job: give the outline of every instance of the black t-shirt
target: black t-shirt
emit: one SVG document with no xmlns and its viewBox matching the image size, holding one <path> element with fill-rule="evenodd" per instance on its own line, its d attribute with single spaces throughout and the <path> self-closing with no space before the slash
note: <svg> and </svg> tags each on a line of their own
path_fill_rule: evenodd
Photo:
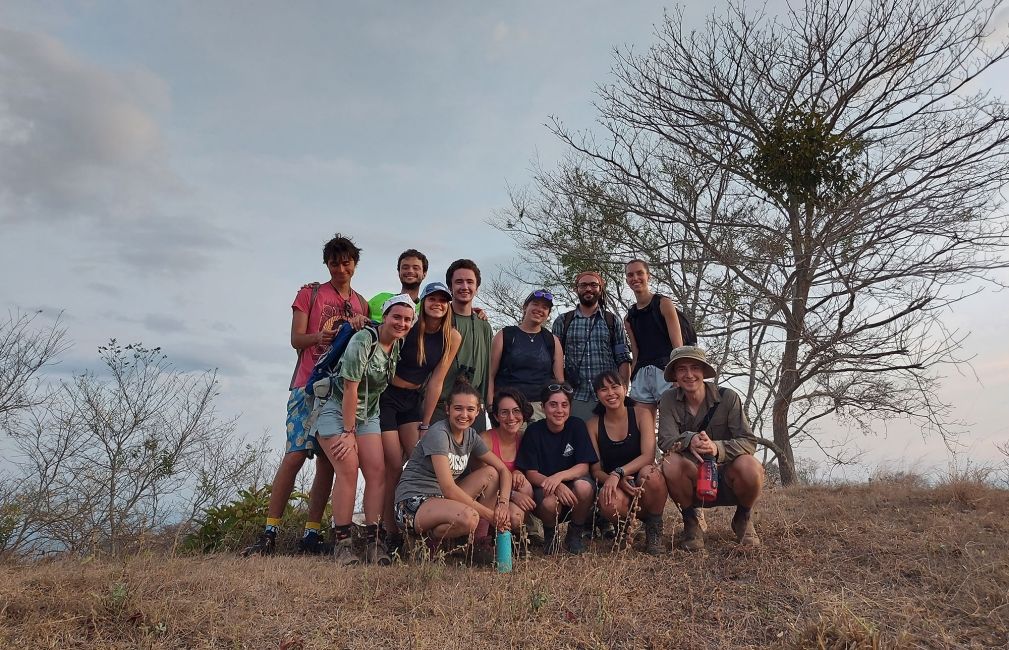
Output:
<svg viewBox="0 0 1009 650">
<path fill-rule="evenodd" d="M 522 438 L 516 458 L 516 467 L 524 471 L 535 470 L 546 476 L 567 470 L 579 463 L 595 463 L 598 459 L 590 441 L 584 421 L 576 417 L 570 417 L 560 432 L 554 433 L 548 429 L 546 420 L 541 420 L 530 424 Z"/>
</svg>

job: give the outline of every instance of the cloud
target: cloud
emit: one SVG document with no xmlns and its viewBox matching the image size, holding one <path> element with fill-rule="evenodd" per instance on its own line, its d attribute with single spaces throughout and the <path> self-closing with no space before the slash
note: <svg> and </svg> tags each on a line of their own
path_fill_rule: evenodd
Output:
<svg viewBox="0 0 1009 650">
<path fill-rule="evenodd" d="M 52 37 L 0 28 L 0 151 L 0 223 L 34 220 L 58 221 L 83 215 L 106 219 L 129 214 L 151 191 L 162 191 L 177 182 L 164 164 L 164 146 L 156 115 L 169 107 L 167 86 L 153 74 L 139 69 L 111 72 L 77 57 Z"/>
</svg>

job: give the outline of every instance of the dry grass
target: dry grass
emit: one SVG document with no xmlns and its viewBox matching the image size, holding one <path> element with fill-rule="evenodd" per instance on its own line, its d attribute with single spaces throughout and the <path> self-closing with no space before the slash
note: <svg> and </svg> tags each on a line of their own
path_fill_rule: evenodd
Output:
<svg viewBox="0 0 1009 650">
<path fill-rule="evenodd" d="M 657 559 L 635 552 L 608 553 L 600 542 L 598 552 L 580 557 L 519 561 L 512 575 L 435 563 L 342 570 L 323 560 L 289 557 L 243 560 L 229 555 L 188 558 L 137 557 L 126 560 L 63 561 L 1 567 L 0 580 L 0 641 L 4 646 L 40 648 L 438 648 L 516 647 L 529 648 L 673 648 L 777 647 L 781 648 L 1006 647 L 1009 642 L 1009 500 L 1006 493 L 967 482 L 927 490 L 908 482 L 877 482 L 863 486 L 780 489 L 768 495 L 755 520 L 765 546 L 757 552 L 738 554 L 727 530 L 729 511 L 709 514 L 708 551 L 695 555 L 678 552 Z"/>
</svg>

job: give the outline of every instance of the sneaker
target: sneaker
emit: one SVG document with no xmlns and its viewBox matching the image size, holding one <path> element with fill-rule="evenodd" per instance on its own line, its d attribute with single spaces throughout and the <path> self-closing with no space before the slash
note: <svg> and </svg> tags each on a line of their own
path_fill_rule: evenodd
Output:
<svg viewBox="0 0 1009 650">
<path fill-rule="evenodd" d="M 617 536 L 618 533 L 612 522 L 604 518 L 600 515 L 597 519 L 594 527 L 594 531 L 592 537 L 599 539 L 610 541 L 614 540 Z"/>
<path fill-rule="evenodd" d="M 565 538 L 565 545 L 569 553 L 576 555 L 583 553 L 586 549 L 583 538 L 583 527 L 570 522 Z"/>
<path fill-rule="evenodd" d="M 661 516 L 650 517 L 646 520 L 644 525 L 646 541 L 645 546 L 646 553 L 653 556 L 661 555 L 663 551 L 661 539 L 662 535 L 663 524 Z"/>
<path fill-rule="evenodd" d="M 367 541 L 364 558 L 366 563 L 371 564 L 376 564 L 380 566 L 389 566 L 392 562 L 384 540 L 380 538 Z"/>
<path fill-rule="evenodd" d="M 684 517 L 684 529 L 679 543 L 679 547 L 684 550 L 691 551 L 702 551 L 705 545 L 703 532 L 702 532 L 699 521 L 696 517 Z"/>
<path fill-rule="evenodd" d="M 736 536 L 738 542 L 741 546 L 751 548 L 758 547 L 761 543 L 759 538 L 755 531 L 749 512 L 742 513 L 737 509 L 731 523 L 732 529 Z"/>
<path fill-rule="evenodd" d="M 353 549 L 353 540 L 349 537 L 344 539 L 336 541 L 334 547 L 334 560 L 337 565 L 348 567 L 353 566 L 357 566 L 362 562 Z"/>
<path fill-rule="evenodd" d="M 272 531 L 264 531 L 260 536 L 257 542 L 245 548 L 241 554 L 244 557 L 249 557 L 253 555 L 274 555 L 276 544 L 276 532 Z"/>
<path fill-rule="evenodd" d="M 297 550 L 298 554 L 321 555 L 326 555 L 333 552 L 333 544 L 327 544 L 322 533 L 312 530 L 307 533 L 298 541 Z"/>
<path fill-rule="evenodd" d="M 401 534 L 387 534 L 386 541 L 386 545 L 387 551 L 390 557 L 403 561 L 405 558 L 405 537 Z"/>
</svg>

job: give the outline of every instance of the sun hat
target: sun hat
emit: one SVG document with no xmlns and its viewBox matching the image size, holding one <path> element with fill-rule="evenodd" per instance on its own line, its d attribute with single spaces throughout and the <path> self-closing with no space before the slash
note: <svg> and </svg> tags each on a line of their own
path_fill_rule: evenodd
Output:
<svg viewBox="0 0 1009 650">
<path fill-rule="evenodd" d="M 408 306 L 412 309 L 415 308 L 415 304 L 412 298 L 407 294 L 399 294 L 391 297 L 384 302 L 382 306 L 382 311 L 383 317 L 393 307 L 397 305 L 404 305 Z"/>
<path fill-rule="evenodd" d="M 443 282 L 433 281 L 424 286 L 419 299 L 422 301 L 431 294 L 440 292 L 445 294 L 450 301 L 452 298 L 452 294 L 446 285 Z"/>
<path fill-rule="evenodd" d="M 675 348 L 671 353 L 669 361 L 664 370 L 664 379 L 668 382 L 676 382 L 675 375 L 674 366 L 677 361 L 687 359 L 698 361 L 702 365 L 704 372 L 704 378 L 710 379 L 716 377 L 717 373 L 714 367 L 710 364 L 706 358 L 706 354 L 702 348 L 695 346 L 683 346 Z"/>
</svg>

